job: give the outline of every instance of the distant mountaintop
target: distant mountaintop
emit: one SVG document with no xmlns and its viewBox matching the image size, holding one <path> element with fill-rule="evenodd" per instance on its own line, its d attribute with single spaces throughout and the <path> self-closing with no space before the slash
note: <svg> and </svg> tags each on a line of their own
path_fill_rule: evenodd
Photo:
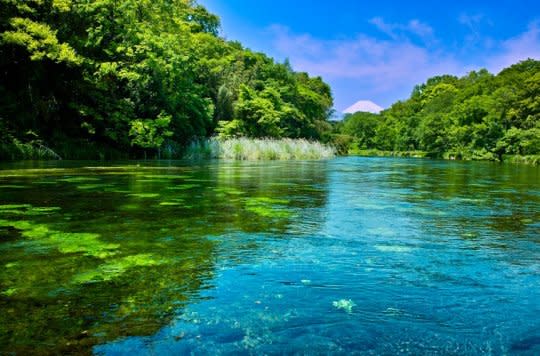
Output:
<svg viewBox="0 0 540 356">
<path fill-rule="evenodd" d="M 368 112 L 378 114 L 381 110 L 382 112 L 383 108 L 369 100 L 360 100 L 354 104 L 343 111 L 344 114 L 352 114 L 360 111 L 363 112 Z"/>
</svg>

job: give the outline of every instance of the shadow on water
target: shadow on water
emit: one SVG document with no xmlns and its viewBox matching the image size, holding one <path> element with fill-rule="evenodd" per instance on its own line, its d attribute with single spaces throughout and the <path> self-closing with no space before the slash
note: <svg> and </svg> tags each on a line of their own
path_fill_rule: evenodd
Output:
<svg viewBox="0 0 540 356">
<path fill-rule="evenodd" d="M 323 222 L 327 191 L 325 162 L 265 162 L 261 163 L 213 162 L 190 164 L 183 162 L 116 162 L 101 166 L 84 162 L 4 164 L 0 173 L 0 352 L 23 354 L 91 353 L 93 345 L 127 336 L 152 334 L 171 321 L 185 305 L 201 298 L 201 291 L 214 288 L 216 262 L 238 264 L 264 247 L 264 239 L 244 239 L 246 232 L 281 238 L 306 235 L 318 230 Z"/>
</svg>

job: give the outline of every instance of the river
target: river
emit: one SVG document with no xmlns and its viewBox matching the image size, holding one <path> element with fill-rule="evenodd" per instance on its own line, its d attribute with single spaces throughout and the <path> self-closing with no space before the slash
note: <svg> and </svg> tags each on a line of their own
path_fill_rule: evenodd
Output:
<svg viewBox="0 0 540 356">
<path fill-rule="evenodd" d="M 482 162 L 456 162 L 416 159 L 346 157 L 323 161 L 225 162 L 36 162 L 1 163 L 0 168 L 0 354 L 49 354 L 70 353 L 110 355 L 214 354 L 471 354 L 540 354 L 540 167 Z"/>
</svg>

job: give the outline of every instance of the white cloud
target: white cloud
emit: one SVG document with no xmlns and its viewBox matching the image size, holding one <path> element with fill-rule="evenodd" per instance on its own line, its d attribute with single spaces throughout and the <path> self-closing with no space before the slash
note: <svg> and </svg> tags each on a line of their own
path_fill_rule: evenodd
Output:
<svg viewBox="0 0 540 356">
<path fill-rule="evenodd" d="M 374 25 L 381 31 L 386 34 L 390 37 L 396 40 L 397 36 L 398 35 L 394 32 L 395 30 L 395 26 L 391 24 L 387 23 L 380 17 L 376 17 L 372 19 L 368 22 Z"/>
<path fill-rule="evenodd" d="M 468 28 L 469 34 L 465 36 L 463 50 L 467 51 L 467 49 L 473 48 L 479 45 L 484 45 L 487 49 L 490 46 L 492 39 L 488 37 L 482 35 L 481 28 L 486 25 L 493 26 L 493 22 L 483 14 L 474 14 L 474 15 L 463 13 L 458 17 L 458 22 Z"/>
<path fill-rule="evenodd" d="M 456 60 L 437 51 L 431 51 L 424 47 L 402 39 L 381 40 L 373 37 L 361 35 L 351 39 L 335 40 L 324 40 L 315 38 L 307 34 L 296 35 L 290 32 L 287 28 L 275 25 L 272 29 L 274 34 L 274 47 L 282 54 L 288 57 L 295 68 L 316 75 L 320 75 L 328 79 L 354 79 L 369 83 L 373 91 L 382 92 L 396 86 L 405 85 L 410 87 L 436 74 L 458 71 L 460 67 Z"/>
<path fill-rule="evenodd" d="M 540 60 L 540 28 L 538 22 L 532 22 L 529 26 L 527 31 L 515 37 L 501 41 L 498 45 L 502 51 L 487 59 L 485 65 L 491 72 L 497 73 L 503 69 L 522 60 L 529 58 Z"/>
<path fill-rule="evenodd" d="M 404 99 L 412 90 L 415 85 L 423 82 L 430 77 L 444 74 L 463 75 L 472 70 L 477 70 L 484 67 L 495 74 L 505 67 L 528 58 L 540 59 L 540 28 L 538 23 L 532 23 L 526 31 L 512 38 L 497 40 L 486 37 L 472 48 L 467 43 L 463 43 L 463 48 L 445 49 L 439 42 L 417 43 L 408 38 L 411 34 L 418 36 L 432 36 L 434 32 L 430 27 L 417 20 L 411 20 L 404 25 L 388 24 L 381 18 L 376 18 L 369 21 L 390 37 L 385 39 L 360 34 L 353 38 L 331 39 L 321 39 L 308 34 L 297 34 L 290 31 L 287 27 L 275 25 L 270 28 L 270 40 L 273 48 L 278 57 L 287 57 L 295 69 L 321 76 L 335 86 L 335 92 L 348 100 L 337 98 L 338 110 L 349 105 L 360 98 L 368 98 L 386 105 L 398 99 Z M 478 20 L 463 17 L 463 22 Z M 356 91 L 351 101 L 351 89 Z"/>
<path fill-rule="evenodd" d="M 479 14 L 471 15 L 464 13 L 463 13 L 459 16 L 458 20 L 460 23 L 472 28 L 482 21 L 483 20 L 485 16 L 483 14 Z"/>
<path fill-rule="evenodd" d="M 399 39 L 408 38 L 409 35 L 412 34 L 418 37 L 423 41 L 427 43 L 431 43 L 434 39 L 434 32 L 431 26 L 420 21 L 416 19 L 410 20 L 407 24 L 395 23 L 389 23 L 385 22 L 383 18 L 379 17 L 375 17 L 368 22 L 374 25 L 382 32 L 386 34 L 391 38 L 395 40 Z"/>
</svg>

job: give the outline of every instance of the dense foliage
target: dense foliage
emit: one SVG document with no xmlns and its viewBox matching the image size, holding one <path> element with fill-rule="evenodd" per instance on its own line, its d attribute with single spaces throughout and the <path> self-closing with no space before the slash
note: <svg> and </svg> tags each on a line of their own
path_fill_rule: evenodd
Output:
<svg viewBox="0 0 540 356">
<path fill-rule="evenodd" d="M 236 42 L 229 42 L 218 36 L 219 19 L 192 0 L 0 0 L 0 156 L 18 159 L 24 146 L 31 152 L 33 148 L 51 148 L 63 157 L 82 158 L 108 158 L 176 152 L 179 147 L 195 138 L 207 137 L 218 133 L 223 136 L 279 137 L 320 139 L 329 126 L 327 121 L 333 102 L 329 86 L 319 78 L 310 78 L 307 74 L 294 72 L 288 63 L 276 63 L 264 54 L 252 52 Z"/>
<path fill-rule="evenodd" d="M 416 86 L 408 100 L 397 102 L 379 115 L 361 112 L 347 116 L 337 129 L 340 141 L 345 148 L 354 151 L 373 149 L 384 151 L 425 151 L 428 156 L 461 159 L 501 159 L 505 155 L 540 155 L 540 61 L 529 59 L 505 69 L 495 76 L 484 70 L 474 71 L 461 78 L 448 75 L 433 77 L 424 84 Z"/>
</svg>

